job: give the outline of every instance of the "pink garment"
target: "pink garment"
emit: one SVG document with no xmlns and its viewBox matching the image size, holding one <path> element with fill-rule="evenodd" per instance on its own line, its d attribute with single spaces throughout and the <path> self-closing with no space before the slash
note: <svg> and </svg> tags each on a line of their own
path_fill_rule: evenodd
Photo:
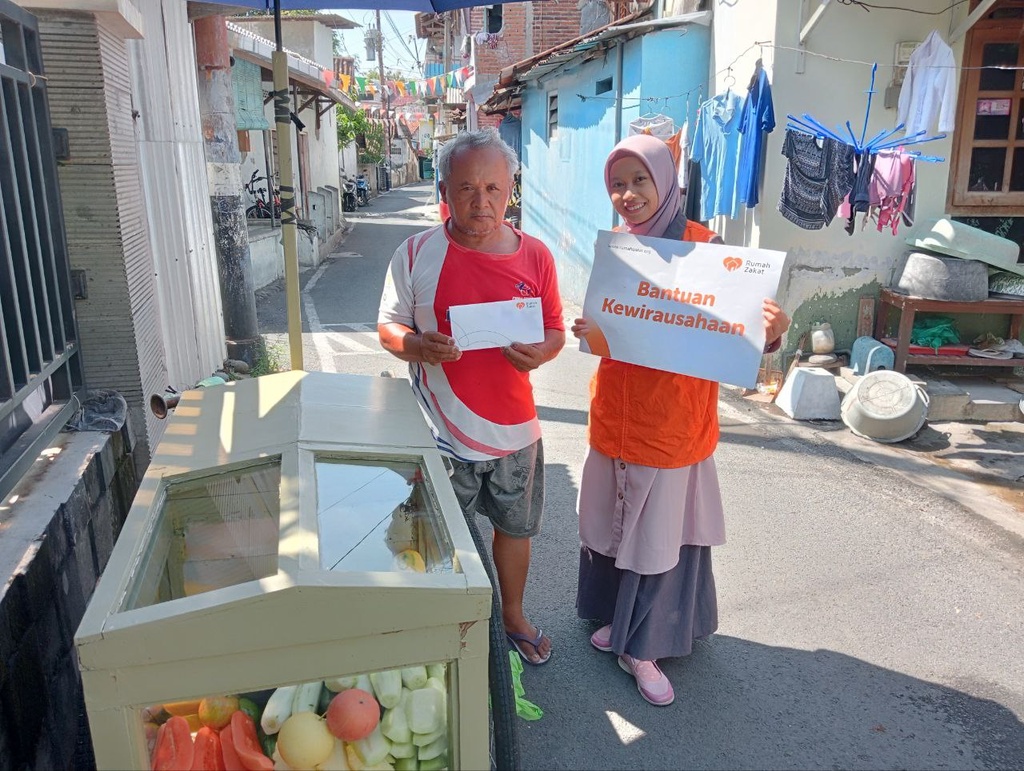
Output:
<svg viewBox="0 0 1024 771">
<path fill-rule="evenodd" d="M 915 182 L 915 170 L 913 158 L 905 153 L 900 147 L 894 150 L 884 150 L 877 153 L 869 190 L 871 214 L 877 212 L 879 233 L 887 226 L 891 228 L 893 235 L 897 234 L 901 214 L 906 206 Z M 843 201 L 839 209 L 839 217 L 844 220 L 849 219 L 850 213 L 849 195 Z"/>
<path fill-rule="evenodd" d="M 877 200 L 880 207 L 878 217 L 878 231 L 882 232 L 885 227 L 890 227 L 893 235 L 897 234 L 900 219 L 908 200 L 915 181 L 915 170 L 913 158 L 900 150 L 894 151 L 882 151 L 877 154 L 875 168 L 871 184 L 871 199 L 873 204 Z"/>
<path fill-rule="evenodd" d="M 645 575 L 665 573 L 676 566 L 682 545 L 718 546 L 725 542 L 725 523 L 717 472 L 713 456 L 690 466 L 668 469 L 655 468 L 613 459 L 591 448 L 585 459 L 578 502 L 580 538 L 583 546 L 614 559 L 617 568 Z"/>
</svg>

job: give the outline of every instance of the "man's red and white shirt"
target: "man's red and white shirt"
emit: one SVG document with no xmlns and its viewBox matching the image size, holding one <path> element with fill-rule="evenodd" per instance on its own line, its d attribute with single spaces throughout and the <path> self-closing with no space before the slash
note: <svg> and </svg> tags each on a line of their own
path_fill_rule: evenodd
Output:
<svg viewBox="0 0 1024 771">
<path fill-rule="evenodd" d="M 390 263 L 379 311 L 378 323 L 400 323 L 420 333 L 430 331 L 453 335 L 447 311 L 453 306 L 530 297 L 540 297 L 545 329 L 565 330 L 553 256 L 542 242 L 515 229 L 521 246 L 512 254 L 489 254 L 465 248 L 452 240 L 443 224 L 407 239 L 396 251 Z M 439 450 L 460 460 L 476 461 L 502 457 L 532 444 L 541 436 L 528 373 L 518 372 L 497 348 L 465 351 L 458 361 L 435 365 L 414 362 L 409 364 L 411 385 L 433 428 Z"/>
</svg>

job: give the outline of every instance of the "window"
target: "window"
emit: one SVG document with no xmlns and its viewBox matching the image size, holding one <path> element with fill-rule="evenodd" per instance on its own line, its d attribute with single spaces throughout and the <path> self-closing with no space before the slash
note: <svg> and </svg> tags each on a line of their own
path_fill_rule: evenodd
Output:
<svg viewBox="0 0 1024 771">
<path fill-rule="evenodd" d="M 613 78 L 606 78 L 596 82 L 595 91 L 595 95 L 600 95 L 611 91 L 613 87 Z"/>
<path fill-rule="evenodd" d="M 961 213 L 975 212 L 982 207 L 990 214 L 1018 213 L 1024 206 L 1024 79 L 1020 68 L 1024 67 L 1024 7 L 1019 3 L 1005 3 L 979 22 L 969 33 L 965 43 L 956 136 L 952 169 L 953 181 L 950 187 L 950 207 Z M 983 67 L 1004 67 L 1008 69 L 980 69 Z"/>
<path fill-rule="evenodd" d="M 557 137 L 558 133 L 558 96 L 557 92 L 550 92 L 548 96 L 547 138 L 549 141 Z"/>
<path fill-rule="evenodd" d="M 497 34 L 501 32 L 503 25 L 503 7 L 501 3 L 488 6 L 485 10 L 485 28 L 487 33 L 492 34 Z"/>
</svg>

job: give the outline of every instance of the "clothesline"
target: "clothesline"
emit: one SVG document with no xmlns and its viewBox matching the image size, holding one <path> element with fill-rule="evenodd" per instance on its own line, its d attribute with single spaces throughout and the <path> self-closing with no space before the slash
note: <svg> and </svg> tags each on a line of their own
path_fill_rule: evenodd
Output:
<svg viewBox="0 0 1024 771">
<path fill-rule="evenodd" d="M 894 64 L 880 64 L 876 62 L 858 60 L 821 53 L 801 48 L 776 44 L 771 41 L 756 41 L 735 58 L 730 64 L 718 71 L 716 75 L 729 71 L 744 56 L 756 47 L 790 51 L 822 58 L 833 61 L 863 65 L 893 68 L 906 66 Z M 966 70 L 993 70 L 1016 71 L 1024 70 L 1024 66 L 996 65 L 984 65 L 972 66 L 950 65 L 946 66 L 934 65 L 937 69 L 944 68 Z"/>
</svg>

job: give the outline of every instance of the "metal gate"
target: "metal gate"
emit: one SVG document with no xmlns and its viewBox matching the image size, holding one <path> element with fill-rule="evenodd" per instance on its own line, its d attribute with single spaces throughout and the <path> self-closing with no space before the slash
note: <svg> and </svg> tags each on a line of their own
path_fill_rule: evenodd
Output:
<svg viewBox="0 0 1024 771">
<path fill-rule="evenodd" d="M 8 0 L 0 0 L 0 498 L 1 502 L 78 406 L 75 395 L 82 385 L 82 373 L 55 156 L 36 19 Z"/>
</svg>

